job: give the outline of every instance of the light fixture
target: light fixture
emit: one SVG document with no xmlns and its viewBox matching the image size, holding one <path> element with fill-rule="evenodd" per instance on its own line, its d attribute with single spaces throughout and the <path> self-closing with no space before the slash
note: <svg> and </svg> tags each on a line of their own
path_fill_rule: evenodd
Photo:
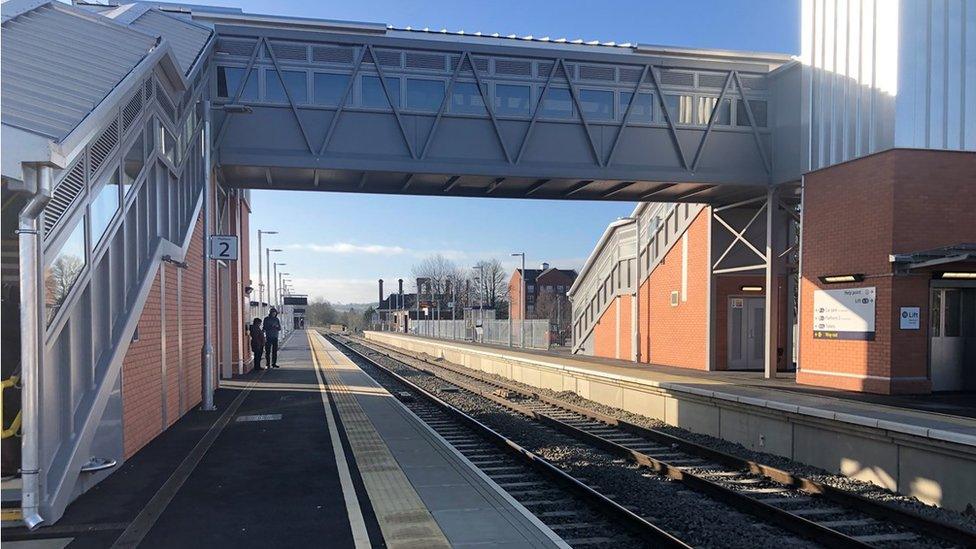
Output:
<svg viewBox="0 0 976 549">
<path fill-rule="evenodd" d="M 827 275 L 817 277 L 821 282 L 826 284 L 849 283 L 860 282 L 864 280 L 864 273 L 857 273 L 855 274 Z"/>
<path fill-rule="evenodd" d="M 747 292 L 762 292 L 764 289 L 764 287 L 760 285 L 744 285 L 740 287 L 740 291 Z"/>
<path fill-rule="evenodd" d="M 975 280 L 976 280 L 976 272 L 943 272 L 939 274 L 939 278 L 946 279 Z"/>
</svg>

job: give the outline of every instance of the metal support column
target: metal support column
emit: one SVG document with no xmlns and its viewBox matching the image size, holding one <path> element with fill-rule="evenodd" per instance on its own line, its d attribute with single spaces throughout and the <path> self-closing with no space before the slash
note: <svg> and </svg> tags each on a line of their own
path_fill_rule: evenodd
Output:
<svg viewBox="0 0 976 549">
<path fill-rule="evenodd" d="M 776 377 L 777 362 L 779 343 L 778 338 L 779 318 L 779 298 L 778 285 L 781 260 L 776 252 L 776 230 L 778 218 L 777 187 L 771 187 L 767 190 L 766 207 L 766 235 L 765 258 L 766 267 L 765 292 L 765 323 L 764 376 L 768 380 Z"/>
</svg>

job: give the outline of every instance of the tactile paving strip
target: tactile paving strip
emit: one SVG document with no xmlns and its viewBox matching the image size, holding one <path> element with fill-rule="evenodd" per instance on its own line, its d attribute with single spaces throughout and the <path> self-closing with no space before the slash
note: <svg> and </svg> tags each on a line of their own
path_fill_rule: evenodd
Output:
<svg viewBox="0 0 976 549">
<path fill-rule="evenodd" d="M 372 506 L 387 546 L 398 548 L 422 548 L 450 547 L 447 539 L 351 392 L 342 379 L 343 370 L 349 374 L 360 372 L 344 355 L 325 349 L 318 337 L 310 333 L 309 337 L 316 364 L 326 380 L 329 397 L 334 401 Z"/>
</svg>

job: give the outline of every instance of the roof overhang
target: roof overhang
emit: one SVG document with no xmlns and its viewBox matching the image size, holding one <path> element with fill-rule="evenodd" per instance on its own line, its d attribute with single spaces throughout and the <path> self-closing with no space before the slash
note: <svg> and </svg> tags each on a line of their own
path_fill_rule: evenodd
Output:
<svg viewBox="0 0 976 549">
<path fill-rule="evenodd" d="M 972 269 L 976 268 L 976 243 L 963 243 L 936 249 L 900 254 L 889 254 L 889 260 L 898 272 L 926 272 L 943 270 L 947 268 L 959 268 Z"/>
</svg>

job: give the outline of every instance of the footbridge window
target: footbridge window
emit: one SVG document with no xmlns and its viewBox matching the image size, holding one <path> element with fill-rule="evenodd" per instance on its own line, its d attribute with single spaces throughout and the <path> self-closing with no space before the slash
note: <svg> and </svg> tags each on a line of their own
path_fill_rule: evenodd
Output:
<svg viewBox="0 0 976 549">
<path fill-rule="evenodd" d="M 422 79 L 408 78 L 406 82 L 406 108 L 422 111 L 433 112 L 437 112 L 442 104 L 445 93 L 445 83 L 441 80 Z"/>
<path fill-rule="evenodd" d="M 766 127 L 768 122 L 767 117 L 767 101 L 750 99 L 748 103 L 757 127 Z M 748 114 L 743 100 L 736 100 L 736 126 L 750 126 Z"/>
<path fill-rule="evenodd" d="M 629 123 L 649 123 L 653 121 L 653 94 L 649 93 L 639 93 L 630 110 Z M 620 114 L 619 117 L 622 120 L 633 97 L 633 92 L 620 92 L 619 97 L 619 105 L 618 110 Z"/>
<path fill-rule="evenodd" d="M 265 70 L 265 100 L 273 102 L 287 103 L 289 94 L 293 102 L 300 104 L 308 103 L 307 78 L 307 73 L 303 71 L 282 71 L 281 78 L 276 70 Z"/>
<path fill-rule="evenodd" d="M 497 115 L 521 116 L 526 116 L 530 115 L 531 90 L 529 86 L 508 84 L 495 84 L 494 109 Z"/>
<path fill-rule="evenodd" d="M 56 255 L 44 269 L 44 282 L 46 319 L 47 325 L 54 319 L 87 264 L 85 245 L 85 220 L 83 216 L 76 224 Z"/>
<path fill-rule="evenodd" d="M 363 107 L 388 109 L 391 108 L 391 103 L 387 96 L 379 77 L 375 76 L 364 76 L 362 79 L 362 87 L 361 91 Z M 400 106 L 400 78 L 388 77 L 385 80 L 386 87 L 389 92 L 393 102 L 398 109 Z"/>
<path fill-rule="evenodd" d="M 96 247 L 119 209 L 120 199 L 120 184 L 119 171 L 117 167 L 106 174 L 105 180 L 101 187 L 95 191 L 95 197 L 91 202 L 90 207 L 91 229 L 91 242 Z"/>
<path fill-rule="evenodd" d="M 541 108 L 540 115 L 547 118 L 569 119 L 574 117 L 573 101 L 569 88 L 563 88 L 549 87 Z"/>
<path fill-rule="evenodd" d="M 613 91 L 601 90 L 584 89 L 580 91 L 580 102 L 583 113 L 587 120 L 605 120 L 609 121 L 614 119 L 614 108 Z"/>
<path fill-rule="evenodd" d="M 456 82 L 452 90 L 451 109 L 452 113 L 486 115 L 485 103 L 477 84 L 473 82 Z"/>
<path fill-rule="evenodd" d="M 220 97 L 233 99 L 237 91 L 244 76 L 245 68 L 241 67 L 230 67 L 222 66 L 217 68 L 217 95 Z M 258 81 L 256 76 L 257 70 L 252 70 L 248 77 L 241 94 L 240 99 L 253 101 L 258 100 Z"/>
<path fill-rule="evenodd" d="M 314 103 L 322 105 L 337 106 L 340 102 L 348 87 L 350 76 L 345 74 L 323 73 L 314 73 L 313 78 L 313 91 Z"/>
</svg>

